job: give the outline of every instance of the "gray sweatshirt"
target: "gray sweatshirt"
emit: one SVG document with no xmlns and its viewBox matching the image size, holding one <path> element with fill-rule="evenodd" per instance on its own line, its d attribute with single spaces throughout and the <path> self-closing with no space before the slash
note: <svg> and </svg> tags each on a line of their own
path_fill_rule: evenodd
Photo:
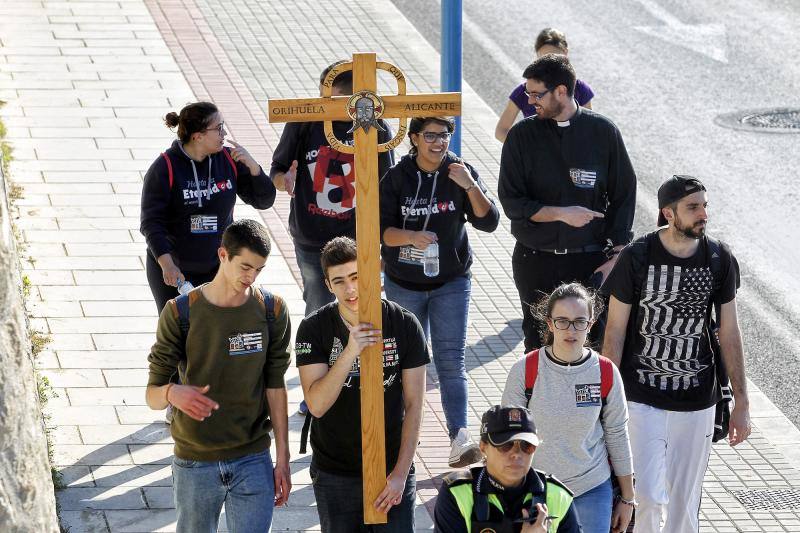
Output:
<svg viewBox="0 0 800 533">
<path fill-rule="evenodd" d="M 541 443 L 534 454 L 533 467 L 558 477 L 577 497 L 602 483 L 611 476 L 608 461 L 609 455 L 616 475 L 623 476 L 633 474 L 632 458 L 627 424 L 628 416 L 626 401 L 621 378 L 617 368 L 613 366 L 613 384 L 601 417 L 600 384 L 600 366 L 597 352 L 593 351 L 588 359 L 579 365 L 565 366 L 552 362 L 541 349 L 537 377 L 529 405 Z M 525 357 L 512 365 L 502 397 L 502 406 L 525 406 Z"/>
</svg>

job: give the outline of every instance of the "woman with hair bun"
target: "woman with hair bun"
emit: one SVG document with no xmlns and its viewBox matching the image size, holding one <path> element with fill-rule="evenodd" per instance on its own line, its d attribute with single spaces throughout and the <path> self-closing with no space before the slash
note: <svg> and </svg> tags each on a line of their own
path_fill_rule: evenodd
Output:
<svg viewBox="0 0 800 533">
<path fill-rule="evenodd" d="M 470 269 L 473 259 L 466 228 L 467 221 L 479 231 L 493 232 L 499 223 L 499 212 L 475 169 L 447 149 L 455 126 L 453 119 L 439 117 L 413 118 L 409 125 L 410 152 L 386 173 L 380 183 L 380 216 L 385 277 L 384 286 L 387 297 L 416 315 L 431 343 L 433 358 L 440 385 L 442 405 L 451 444 L 449 466 L 459 468 L 481 460 L 480 449 L 467 428 L 468 389 L 465 365 L 465 347 L 471 289 Z M 423 257 L 430 246 L 439 247 L 435 260 Z"/>
<path fill-rule="evenodd" d="M 508 132 L 514 124 L 518 115 L 521 111 L 524 119 L 535 114 L 535 106 L 529 101 L 524 82 L 515 88 L 510 95 L 505 109 L 501 115 L 496 126 L 495 137 L 501 142 L 505 142 Z M 555 54 L 568 56 L 569 49 L 565 34 L 560 30 L 553 28 L 544 28 L 537 37 L 534 47 L 536 58 L 549 54 Z M 585 108 L 592 109 L 591 101 L 594 96 L 594 92 L 588 84 L 577 78 L 575 88 L 574 97 L 578 104 Z"/>
<path fill-rule="evenodd" d="M 177 140 L 153 162 L 145 175 L 141 199 L 140 230 L 147 242 L 146 273 L 159 314 L 168 300 L 178 295 L 177 286 L 186 280 L 196 287 L 213 279 L 219 264 L 217 254 L 223 231 L 233 222 L 233 211 L 237 196 L 257 209 L 267 209 L 273 205 L 277 190 L 261 167 L 244 147 L 229 139 L 232 149 L 223 145 L 227 133 L 222 115 L 212 102 L 196 102 L 186 106 L 178 113 L 168 112 L 164 120 L 169 129 L 177 128 Z"/>
<path fill-rule="evenodd" d="M 627 530 L 635 504 L 632 457 L 627 423 L 628 415 L 625 393 L 619 372 L 612 362 L 586 346 L 587 333 L 601 310 L 601 304 L 591 292 L 579 283 L 560 284 L 535 310 L 547 328 L 544 346 L 529 353 L 512 366 L 502 396 L 502 406 L 527 407 L 532 413 L 537 435 L 541 440 L 533 460 L 534 468 L 554 475 L 574 493 L 573 505 L 584 533 L 621 533 Z M 611 475 L 616 478 L 620 491 L 614 502 Z"/>
</svg>

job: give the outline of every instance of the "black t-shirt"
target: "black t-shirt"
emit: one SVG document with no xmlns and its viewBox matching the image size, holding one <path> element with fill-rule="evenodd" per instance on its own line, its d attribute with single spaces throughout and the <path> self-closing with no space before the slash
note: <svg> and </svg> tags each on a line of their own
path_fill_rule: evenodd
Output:
<svg viewBox="0 0 800 533">
<path fill-rule="evenodd" d="M 355 237 L 355 177 L 354 155 L 342 153 L 331 148 L 325 136 L 322 122 L 308 123 L 288 123 L 274 152 L 270 173 L 272 179 L 278 173 L 287 171 L 294 160 L 298 161 L 294 195 L 290 203 L 289 229 L 295 244 L 305 250 L 318 251 L 331 239 L 338 236 Z M 348 144 L 353 144 L 353 133 L 347 133 L 352 126 L 352 122 L 333 122 L 333 131 L 337 138 Z M 383 175 L 393 164 L 393 151 L 378 154 L 379 177 Z M 378 143 L 386 142 L 391 139 L 392 133 L 390 126 L 383 121 L 378 121 L 386 131 L 378 131 Z"/>
<path fill-rule="evenodd" d="M 639 301 L 634 301 L 637 295 L 636 261 L 630 247 L 623 249 L 607 283 L 609 292 L 621 302 L 632 305 L 631 319 L 636 321 L 629 325 L 620 371 L 628 400 L 646 404 L 662 409 L 680 411 L 700 410 L 714 405 L 719 399 L 713 354 L 707 328 L 715 283 L 707 241 L 702 239 L 695 254 L 688 258 L 678 258 L 667 252 L 656 234 L 649 241 L 647 264 L 640 267 L 647 269 Z M 718 300 L 722 305 L 734 299 L 739 283 L 738 264 L 731 254 L 729 262 L 721 264 Z"/>
<path fill-rule="evenodd" d="M 427 364 L 430 360 L 422 328 L 413 314 L 393 302 L 382 300 L 385 434 L 387 474 L 394 468 L 399 453 L 404 409 L 402 382 L 402 370 L 414 368 Z M 357 357 L 337 399 L 322 417 L 314 419 L 311 425 L 310 439 L 313 452 L 312 463 L 324 472 L 348 476 L 362 476 L 362 465 L 360 408 L 360 365 Z M 321 308 L 301 322 L 297 331 L 295 349 L 298 367 L 306 365 L 324 363 L 331 367 L 347 345 L 349 332 L 340 315 L 337 303 L 333 302 Z"/>
</svg>

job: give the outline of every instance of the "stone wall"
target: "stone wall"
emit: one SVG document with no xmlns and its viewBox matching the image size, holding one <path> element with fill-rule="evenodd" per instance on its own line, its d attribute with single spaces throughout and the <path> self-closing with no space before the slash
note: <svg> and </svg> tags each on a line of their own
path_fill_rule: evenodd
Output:
<svg viewBox="0 0 800 533">
<path fill-rule="evenodd" d="M 18 259 L 12 231 L 7 193 L 8 189 L 0 167 L 0 531 L 6 533 L 59 532 L 56 514 L 55 500 L 40 406 L 38 400 L 37 387 L 30 355 L 30 343 L 27 334 Z"/>
</svg>

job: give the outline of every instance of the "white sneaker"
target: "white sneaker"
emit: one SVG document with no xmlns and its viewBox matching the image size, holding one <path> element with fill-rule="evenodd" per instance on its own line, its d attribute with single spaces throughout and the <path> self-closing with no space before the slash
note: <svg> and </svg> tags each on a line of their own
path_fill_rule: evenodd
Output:
<svg viewBox="0 0 800 533">
<path fill-rule="evenodd" d="M 467 428 L 461 428 L 451 443 L 451 447 L 448 464 L 452 468 L 462 468 L 481 461 L 482 459 L 482 454 L 478 445 L 473 439 Z"/>
</svg>

